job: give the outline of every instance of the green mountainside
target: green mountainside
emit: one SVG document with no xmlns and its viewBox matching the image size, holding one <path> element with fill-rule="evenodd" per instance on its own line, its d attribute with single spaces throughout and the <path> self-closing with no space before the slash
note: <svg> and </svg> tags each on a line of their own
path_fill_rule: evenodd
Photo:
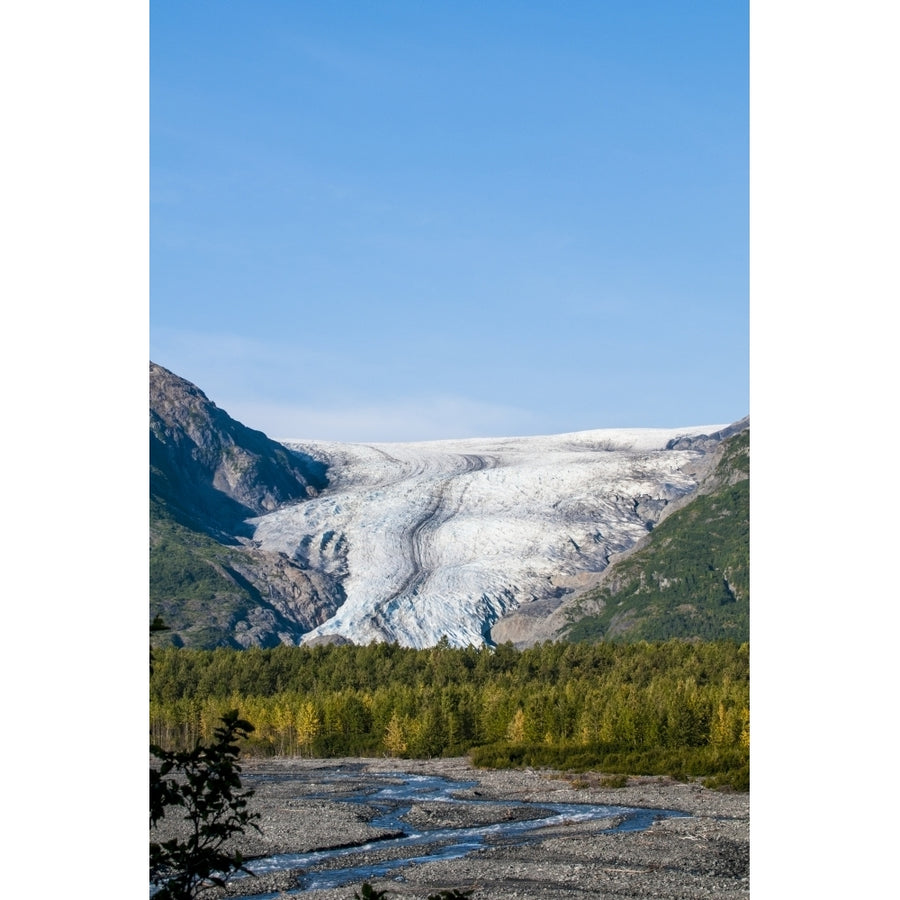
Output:
<svg viewBox="0 0 900 900">
<path fill-rule="evenodd" d="M 741 642 L 749 641 L 749 428 L 723 442 L 720 460 L 689 502 L 663 519 L 640 546 L 612 565 L 599 585 L 576 600 L 568 610 L 568 624 L 561 634 L 569 641 L 695 639 L 710 640 L 729 639 Z"/>
<path fill-rule="evenodd" d="M 172 517 L 156 499 L 151 497 L 149 588 L 151 621 L 158 614 L 170 629 L 164 635 L 171 644 L 199 649 L 265 647 L 299 643 L 301 636 L 331 616 L 344 599 L 341 587 L 330 576 L 308 570 L 282 554 L 265 553 L 251 546 L 221 542 L 200 529 L 188 527 Z"/>
<path fill-rule="evenodd" d="M 234 622 L 247 614 L 251 606 L 251 597 L 224 574 L 222 557 L 228 554 L 228 549 L 200 531 L 191 529 L 173 520 L 159 503 L 151 499 L 149 588 L 151 615 L 160 615 L 170 629 L 169 635 L 174 644 L 196 647 L 237 646 L 229 635 Z"/>
<path fill-rule="evenodd" d="M 240 622 L 247 622 L 246 634 L 251 637 L 250 623 L 259 604 L 251 585 L 237 575 L 236 568 L 248 554 L 241 548 L 220 543 L 198 528 L 192 528 L 178 521 L 157 498 L 151 497 L 149 586 L 151 617 L 159 615 L 171 630 L 166 634 L 174 645 L 203 648 L 243 646 L 235 637 L 235 630 Z M 249 643 L 270 646 L 280 643 L 277 639 L 261 639 Z"/>
<path fill-rule="evenodd" d="M 247 541 L 244 520 L 285 503 L 303 501 L 327 484 L 323 464 L 293 452 L 236 421 L 214 405 L 198 388 L 158 365 L 150 363 L 150 482 L 149 575 L 150 619 L 159 615 L 170 629 L 165 635 L 172 644 L 196 648 L 270 646 L 298 642 L 301 636 L 329 617 L 343 600 L 342 589 L 327 576 L 309 571 L 282 554 L 263 553 Z"/>
</svg>

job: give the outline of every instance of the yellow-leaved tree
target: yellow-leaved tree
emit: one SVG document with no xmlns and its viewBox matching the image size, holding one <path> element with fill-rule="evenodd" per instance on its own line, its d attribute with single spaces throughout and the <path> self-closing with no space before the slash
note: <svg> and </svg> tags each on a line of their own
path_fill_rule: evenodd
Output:
<svg viewBox="0 0 900 900">
<path fill-rule="evenodd" d="M 386 729 L 384 740 L 385 747 L 391 756 L 398 756 L 407 750 L 407 742 L 403 723 L 397 711 L 394 711 Z"/>
<path fill-rule="evenodd" d="M 311 756 L 312 742 L 319 733 L 320 725 L 319 717 L 315 707 L 311 701 L 307 701 L 298 708 L 295 718 L 295 730 L 298 747 L 301 757 L 306 749 Z"/>
<path fill-rule="evenodd" d="M 523 744 L 525 737 L 525 715 L 523 709 L 519 707 L 509 723 L 507 730 L 507 739 L 510 743 L 517 744 Z"/>
</svg>

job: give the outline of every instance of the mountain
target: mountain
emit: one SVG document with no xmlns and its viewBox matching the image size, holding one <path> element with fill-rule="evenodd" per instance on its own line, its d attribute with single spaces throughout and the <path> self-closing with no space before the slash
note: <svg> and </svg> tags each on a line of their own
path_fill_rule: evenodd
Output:
<svg viewBox="0 0 900 900">
<path fill-rule="evenodd" d="M 175 643 L 201 647 L 222 646 L 266 646 L 298 642 L 304 633 L 328 618 L 344 599 L 340 586 L 329 577 L 310 572 L 280 554 L 266 552 L 252 546 L 247 518 L 314 496 L 328 484 L 326 467 L 320 462 L 290 450 L 232 419 L 191 383 L 150 362 L 150 614 L 162 616 Z"/>
<path fill-rule="evenodd" d="M 694 493 L 668 506 L 651 532 L 626 551 L 613 557 L 593 589 L 568 596 L 564 601 L 524 608 L 498 623 L 494 638 L 524 646 L 544 640 L 596 641 L 600 640 L 721 639 L 749 641 L 749 421 L 748 417 L 712 435 L 670 442 L 667 448 L 706 447 L 706 472 Z"/>
<path fill-rule="evenodd" d="M 687 504 L 675 509 L 634 549 L 610 565 L 597 587 L 579 597 L 564 610 L 567 622 L 560 634 L 569 640 L 629 639 L 636 640 L 729 638 L 742 642 L 749 640 L 749 423 L 746 428 L 726 439 L 716 451 L 716 465 Z"/>
<path fill-rule="evenodd" d="M 252 532 L 244 523 L 247 518 L 275 509 L 284 504 L 313 496 L 327 484 L 326 466 L 302 454 L 292 453 L 260 432 L 249 429 L 218 408 L 195 385 L 150 362 L 150 453 L 151 495 L 167 506 L 172 515 L 184 524 L 216 532 L 219 537 Z"/>
<path fill-rule="evenodd" d="M 322 441 L 274 442 L 234 421 L 189 383 L 151 364 L 151 608 L 174 627 L 174 640 L 196 646 L 388 641 L 418 647 L 435 645 L 444 637 L 454 646 L 509 641 L 524 644 L 565 634 L 571 639 L 655 634 L 692 615 L 705 623 L 703 636 L 720 636 L 728 621 L 704 611 L 722 596 L 692 598 L 697 576 L 676 575 L 682 587 L 670 594 L 676 613 L 656 618 L 631 600 L 621 611 L 592 588 L 627 592 L 630 575 L 609 581 L 612 562 L 628 560 L 630 551 L 653 547 L 659 535 L 683 548 L 667 531 L 696 502 L 721 503 L 717 490 L 741 486 L 721 469 L 729 444 L 746 432 L 748 423 L 675 429 L 610 429 L 546 436 L 404 443 L 352 444 Z M 682 554 L 689 558 L 711 517 L 741 516 L 717 506 L 694 516 L 694 545 L 685 544 Z M 740 566 L 726 562 L 736 611 L 745 603 Z"/>
</svg>

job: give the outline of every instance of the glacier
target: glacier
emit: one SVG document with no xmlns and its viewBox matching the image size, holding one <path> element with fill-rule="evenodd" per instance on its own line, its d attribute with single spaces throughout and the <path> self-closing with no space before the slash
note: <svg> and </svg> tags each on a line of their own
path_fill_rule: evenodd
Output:
<svg viewBox="0 0 900 900">
<path fill-rule="evenodd" d="M 448 440 L 413 443 L 351 443 L 283 439 L 282 444 L 328 465 L 329 485 L 320 495 L 252 519 L 254 544 L 265 550 L 284 553 L 305 567 L 332 574 L 342 585 L 345 600 L 333 616 L 305 635 L 302 642 L 343 638 L 358 644 L 387 641 L 413 647 L 433 646 L 446 636 L 452 646 L 491 644 L 491 627 L 505 615 L 527 603 L 559 597 L 590 587 L 615 554 L 625 551 L 647 534 L 669 504 L 695 491 L 705 444 L 681 439 L 713 434 L 724 425 L 683 428 L 602 429 L 549 436 Z"/>
</svg>

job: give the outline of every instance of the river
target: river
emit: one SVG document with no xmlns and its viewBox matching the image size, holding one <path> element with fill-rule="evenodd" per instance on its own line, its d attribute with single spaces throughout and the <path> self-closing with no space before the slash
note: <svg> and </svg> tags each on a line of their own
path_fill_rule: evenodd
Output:
<svg viewBox="0 0 900 900">
<path fill-rule="evenodd" d="M 310 770 L 302 796 L 307 799 L 323 798 L 362 807 L 370 825 L 390 833 L 388 838 L 302 853 L 287 853 L 252 860 L 247 867 L 258 876 L 286 869 L 303 869 L 299 885 L 293 890 L 252 895 L 257 900 L 267 900 L 315 889 L 334 888 L 384 878 L 394 871 L 411 864 L 460 858 L 489 845 L 527 842 L 541 830 L 571 823 L 609 821 L 602 833 L 641 831 L 660 819 L 687 815 L 680 811 L 582 803 L 503 801 L 479 798 L 475 781 L 458 781 L 435 775 L 400 772 L 360 772 L 348 766 Z M 244 778 L 247 787 L 287 777 L 276 774 L 254 774 Z"/>
</svg>

